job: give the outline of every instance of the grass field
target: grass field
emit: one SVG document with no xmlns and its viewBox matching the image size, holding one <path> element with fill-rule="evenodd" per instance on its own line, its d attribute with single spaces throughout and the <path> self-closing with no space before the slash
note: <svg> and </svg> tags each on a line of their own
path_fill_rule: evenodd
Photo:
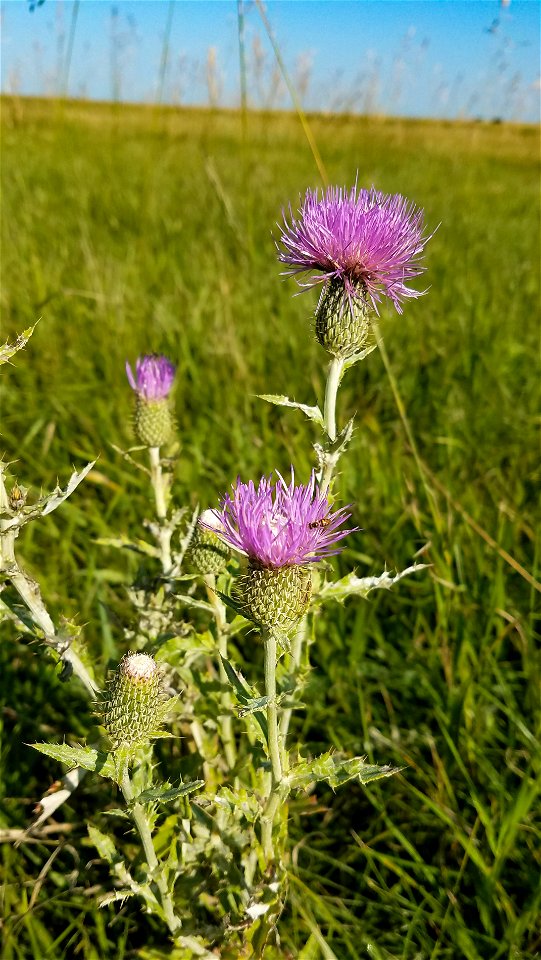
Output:
<svg viewBox="0 0 541 960">
<path fill-rule="evenodd" d="M 418 551 L 431 568 L 368 601 L 351 600 L 321 617 L 306 708 L 296 730 L 313 749 L 334 747 L 405 767 L 401 775 L 365 789 L 355 785 L 335 795 L 320 788 L 310 817 L 292 815 L 291 896 L 282 925 L 283 957 L 391 960 L 530 960 L 541 955 L 539 686 L 540 664 L 535 635 L 540 557 L 534 534 L 539 476 L 539 300 L 538 131 L 532 127 L 326 117 L 310 121 L 331 184 L 359 184 L 404 194 L 425 208 L 429 230 L 441 225 L 427 248 L 426 296 L 381 321 L 391 371 L 407 417 L 401 417 L 380 352 L 348 372 L 338 401 L 341 424 L 357 410 L 355 441 L 341 463 L 340 498 L 355 505 L 355 520 L 361 528 L 337 565 L 368 575 L 407 566 Z M 293 297 L 294 283 L 281 280 L 272 234 L 283 207 L 321 179 L 296 117 L 239 114 L 3 100 L 3 340 L 42 318 L 27 348 L 2 377 L 2 448 L 21 482 L 36 492 L 68 477 L 72 466 L 100 456 L 95 471 L 59 511 L 24 530 L 19 549 L 54 615 L 76 616 L 96 662 L 122 656 L 120 619 L 129 613 L 123 590 L 134 571 L 133 561 L 95 543 L 99 537 L 136 530 L 150 503 L 146 483 L 111 448 L 131 444 L 131 392 L 124 377 L 124 360 L 156 349 L 179 363 L 176 409 L 181 449 L 175 483 L 179 502 L 207 506 L 240 474 L 246 479 L 294 464 L 303 476 L 312 465 L 310 422 L 257 400 L 257 393 L 283 393 L 307 404 L 322 399 L 326 361 L 309 324 L 315 294 Z M 86 842 L 86 822 L 100 804 L 99 786 L 89 778 L 59 814 L 68 832 L 40 843 L 3 844 L 4 959 L 169 957 L 165 932 L 134 905 L 97 911 L 94 897 L 109 881 Z M 86 736 L 90 710 L 74 685 L 59 685 L 49 661 L 4 626 L 0 651 L 3 724 L 1 828 L 13 830 L 26 825 L 32 805 L 61 770 L 24 746 L 37 740 Z"/>
</svg>

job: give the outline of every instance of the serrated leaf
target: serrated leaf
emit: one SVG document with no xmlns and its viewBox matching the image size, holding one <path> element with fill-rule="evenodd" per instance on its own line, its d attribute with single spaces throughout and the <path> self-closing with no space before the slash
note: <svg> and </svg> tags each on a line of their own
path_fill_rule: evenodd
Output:
<svg viewBox="0 0 541 960">
<path fill-rule="evenodd" d="M 258 398 L 275 405 L 284 406 L 301 410 L 308 418 L 314 421 L 324 428 L 324 419 L 319 406 L 311 406 L 290 400 L 287 396 L 281 395 L 258 395 Z"/>
<path fill-rule="evenodd" d="M 187 607 L 195 609 L 203 610 L 211 614 L 214 614 L 214 609 L 211 604 L 205 601 L 194 598 L 188 595 L 177 594 L 173 594 L 175 600 Z"/>
<path fill-rule="evenodd" d="M 172 788 L 155 788 L 144 791 L 135 798 L 133 802 L 145 804 L 155 802 L 166 803 L 176 799 L 181 796 L 185 796 L 201 788 L 205 784 L 205 780 L 197 780 L 182 784 L 178 787 Z"/>
<path fill-rule="evenodd" d="M 37 743 L 29 745 L 39 752 L 73 768 L 78 766 L 107 778 L 115 779 L 116 769 L 112 756 L 107 753 L 101 752 L 89 747 L 73 747 L 66 744 L 42 744 Z"/>
<path fill-rule="evenodd" d="M 245 706 L 238 708 L 238 714 L 241 718 L 251 713 L 265 709 L 269 702 L 270 698 L 268 696 L 258 697 L 247 702 Z"/>
<path fill-rule="evenodd" d="M 124 890 L 116 891 L 105 894 L 98 899 L 98 907 L 102 908 L 116 902 L 120 902 L 121 904 L 127 899 L 135 895 L 135 891 L 126 889 Z"/>
<path fill-rule="evenodd" d="M 102 811 L 101 810 L 101 815 L 106 816 L 114 816 L 129 820 L 130 820 L 129 814 L 124 810 L 120 808 L 114 808 Z"/>
<path fill-rule="evenodd" d="M 317 443 L 313 445 L 317 456 L 319 470 L 317 478 L 320 482 L 324 469 L 327 464 L 333 464 L 333 470 L 340 458 L 347 448 L 353 435 L 354 423 L 354 417 L 352 417 L 334 441 L 330 441 L 324 445 Z"/>
<path fill-rule="evenodd" d="M 111 537 L 98 538 L 94 541 L 97 545 L 113 547 L 119 549 L 127 549 L 133 552 L 157 558 L 161 555 L 158 548 L 142 540 L 132 540 L 125 536 Z"/>
<path fill-rule="evenodd" d="M 22 333 L 18 335 L 14 344 L 6 342 L 0 346 L 0 365 L 10 361 L 11 357 L 17 352 L 23 348 L 29 340 L 33 333 L 37 324 L 34 325 L 25 329 Z"/>
<path fill-rule="evenodd" d="M 323 602 L 328 599 L 340 601 L 349 596 L 355 595 L 365 598 L 373 589 L 389 589 L 400 580 L 405 577 L 426 568 L 429 564 L 415 564 L 396 574 L 392 575 L 385 571 L 378 576 L 359 578 L 352 572 L 334 583 L 325 584 L 314 598 L 315 603 Z"/>
<path fill-rule="evenodd" d="M 375 343 L 358 352 L 343 360 L 343 373 L 352 366 L 358 362 L 364 359 L 374 351 L 377 347 L 377 343 Z"/>
<path fill-rule="evenodd" d="M 92 461 L 85 466 L 82 471 L 74 471 L 71 476 L 65 489 L 58 487 L 50 494 L 40 498 L 37 502 L 31 505 L 22 507 L 16 516 L 10 518 L 3 522 L 3 529 L 6 530 L 16 527 L 20 527 L 39 516 L 46 516 L 63 503 L 71 494 L 86 476 L 92 468 L 96 461 Z"/>
<path fill-rule="evenodd" d="M 89 824 L 88 831 L 89 836 L 98 853 L 100 858 L 107 861 L 111 865 L 119 862 L 121 858 L 114 840 L 110 837 L 99 830 L 95 827 Z"/>
<path fill-rule="evenodd" d="M 256 699 L 252 691 L 240 672 L 238 673 L 229 661 L 221 655 L 221 660 L 228 678 L 242 707 L 246 708 Z M 265 747 L 267 745 L 268 737 L 268 727 L 266 718 L 262 712 L 255 712 L 254 716 L 263 734 Z"/>
<path fill-rule="evenodd" d="M 217 590 L 216 593 L 224 603 L 227 606 L 247 621 L 248 619 L 245 614 L 245 609 L 241 601 L 234 598 L 228 595 Z"/>
<path fill-rule="evenodd" d="M 330 751 L 315 759 L 301 761 L 291 772 L 288 778 L 292 788 L 305 788 L 315 782 L 326 781 L 333 789 L 355 778 L 363 784 L 395 774 L 402 768 L 385 765 L 368 764 L 363 757 L 344 759 Z"/>
</svg>

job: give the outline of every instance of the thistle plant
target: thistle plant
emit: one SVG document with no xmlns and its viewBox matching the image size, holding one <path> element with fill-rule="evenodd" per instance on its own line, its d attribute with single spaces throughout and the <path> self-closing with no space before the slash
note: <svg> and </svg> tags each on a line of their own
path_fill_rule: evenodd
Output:
<svg viewBox="0 0 541 960">
<path fill-rule="evenodd" d="M 126 652 L 96 703 L 101 736 L 94 746 L 35 744 L 37 750 L 74 768 L 90 771 L 118 785 L 125 804 L 89 826 L 90 838 L 109 865 L 115 889 L 101 900 L 105 903 L 136 897 L 163 922 L 181 957 L 280 956 L 277 924 L 286 899 L 290 858 L 288 805 L 292 796 L 301 801 L 322 781 L 335 787 L 352 780 L 363 784 L 392 775 L 396 768 L 331 751 L 315 757 L 289 735 L 309 674 L 308 634 L 314 634 L 313 615 L 322 605 L 390 586 L 423 566 L 415 564 L 402 572 L 362 578 L 353 571 L 337 581 L 332 574 L 333 557 L 347 547 L 347 538 L 358 532 L 353 505 L 340 505 L 335 487 L 336 466 L 353 438 L 353 421 L 338 425 L 337 396 L 343 372 L 372 352 L 379 308 L 386 299 L 401 313 L 403 300 L 421 295 L 406 284 L 423 271 L 422 256 L 426 241 L 422 212 L 403 198 L 354 187 L 349 191 L 332 187 L 322 194 L 309 190 L 296 217 L 289 209 L 279 241 L 279 257 L 291 274 L 306 273 L 302 287 L 322 286 L 314 317 L 317 340 L 330 356 L 323 407 L 290 401 L 288 396 L 265 394 L 263 400 L 301 411 L 322 433 L 314 445 L 315 465 L 305 482 L 298 482 L 292 465 L 287 481 L 280 472 L 235 482 L 216 506 L 199 511 L 171 502 L 171 479 L 176 459 L 163 453 L 174 439 L 172 396 L 176 365 L 164 355 L 147 354 L 125 369 L 135 396 L 134 429 L 139 446 L 120 453 L 149 478 L 153 515 L 143 521 L 143 530 L 101 542 L 138 553 L 146 561 L 129 593 L 136 610 L 135 620 L 126 626 L 122 643 Z M 8 551 L 3 570 L 39 622 L 20 585 L 9 536 L 20 509 L 16 492 L 2 488 L 2 535 Z M 112 832 L 113 817 L 130 818 L 136 843 Z M 42 624 L 49 642 L 54 634 Z"/>
</svg>

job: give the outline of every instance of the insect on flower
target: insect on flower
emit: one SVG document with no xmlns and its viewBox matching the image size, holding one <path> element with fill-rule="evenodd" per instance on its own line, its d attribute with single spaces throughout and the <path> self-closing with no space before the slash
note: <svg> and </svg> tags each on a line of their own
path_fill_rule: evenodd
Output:
<svg viewBox="0 0 541 960">
<path fill-rule="evenodd" d="M 324 517 L 317 520 L 311 522 L 307 525 L 310 529 L 321 528 L 325 528 L 329 525 L 331 521 L 329 517 Z"/>
</svg>

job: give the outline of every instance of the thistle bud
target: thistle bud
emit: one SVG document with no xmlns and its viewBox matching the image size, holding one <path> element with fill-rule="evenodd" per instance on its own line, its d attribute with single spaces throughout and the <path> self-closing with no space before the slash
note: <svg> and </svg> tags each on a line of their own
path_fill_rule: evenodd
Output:
<svg viewBox="0 0 541 960">
<path fill-rule="evenodd" d="M 344 282 L 336 277 L 325 284 L 321 293 L 315 315 L 316 335 L 319 342 L 326 351 L 335 357 L 345 359 L 352 356 L 366 346 L 370 333 L 369 308 L 364 296 L 345 297 Z"/>
<path fill-rule="evenodd" d="M 139 358 L 136 362 L 136 372 L 134 376 L 129 363 L 126 363 L 126 371 L 129 383 L 136 394 L 135 421 L 135 432 L 139 441 L 148 447 L 160 447 L 170 440 L 174 425 L 174 418 L 170 409 L 169 396 L 174 381 L 175 367 L 165 356 L 149 355 Z"/>
<path fill-rule="evenodd" d="M 110 683 L 105 701 L 103 705 L 102 722 L 109 736 L 115 745 L 132 745 L 147 740 L 156 733 L 163 722 L 168 698 L 164 690 L 162 673 L 155 660 L 145 653 L 130 652 L 122 658 Z"/>
<path fill-rule="evenodd" d="M 230 549 L 210 527 L 217 525 L 217 521 L 212 510 L 204 510 L 198 520 L 186 556 L 187 561 L 197 573 L 202 575 L 217 574 L 223 571 L 231 555 Z"/>
<path fill-rule="evenodd" d="M 241 597 L 246 616 L 261 627 L 268 628 L 277 628 L 287 632 L 304 615 L 310 603 L 312 586 L 310 567 L 302 566 L 262 567 L 250 561 L 247 575 L 241 579 Z"/>
</svg>

